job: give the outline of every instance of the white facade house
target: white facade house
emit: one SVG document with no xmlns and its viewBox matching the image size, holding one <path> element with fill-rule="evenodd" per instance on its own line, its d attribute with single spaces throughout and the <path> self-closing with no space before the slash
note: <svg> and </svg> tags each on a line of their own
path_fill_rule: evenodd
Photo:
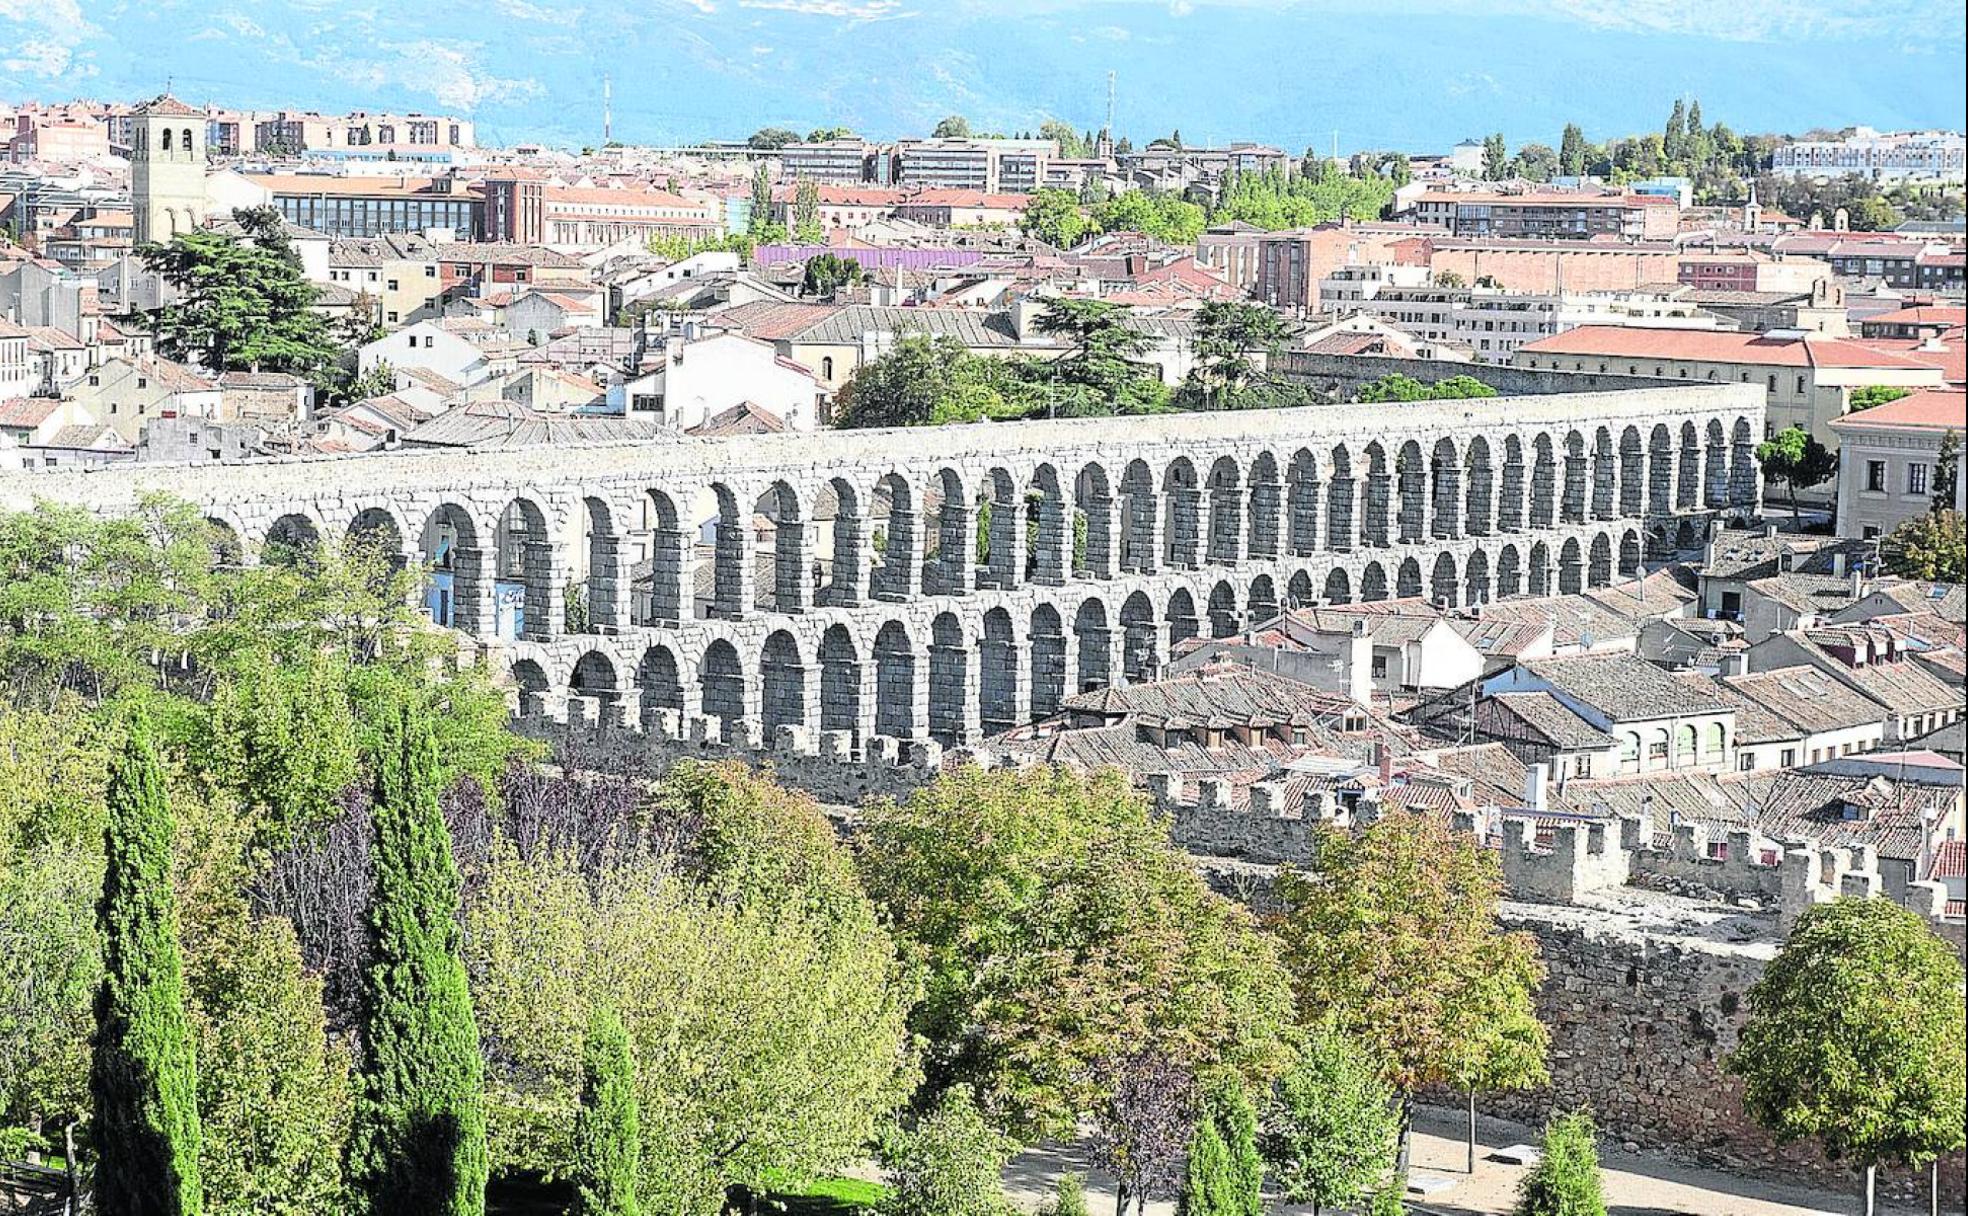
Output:
<svg viewBox="0 0 1968 1216">
<path fill-rule="evenodd" d="M 1928 389 L 1869 409 L 1849 413 L 1829 423 L 1839 440 L 1837 524 L 1841 536 L 1863 540 L 1887 535 L 1906 520 L 1928 513 L 1941 500 L 1949 501 L 1956 512 L 1968 510 L 1968 478 L 1961 477 L 1962 448 L 1968 445 L 1968 393 Z M 1956 450 L 1951 471 L 1942 460 L 1944 439 L 1952 433 Z"/>
<path fill-rule="evenodd" d="M 721 333 L 699 338 L 669 337 L 662 346 L 660 356 L 653 350 L 641 374 L 621 379 L 609 386 L 607 400 L 609 411 L 637 419 L 657 421 L 678 430 L 690 430 L 709 418 L 740 404 L 750 403 L 781 419 L 790 430 L 809 431 L 817 427 L 823 387 L 806 367 L 778 355 L 770 344 L 735 333 Z"/>
<path fill-rule="evenodd" d="M 358 368 L 365 376 L 383 362 L 396 369 L 421 368 L 434 372 L 459 385 L 477 384 L 494 373 L 485 350 L 436 321 L 426 320 L 415 323 L 363 345 L 358 352 Z"/>
</svg>

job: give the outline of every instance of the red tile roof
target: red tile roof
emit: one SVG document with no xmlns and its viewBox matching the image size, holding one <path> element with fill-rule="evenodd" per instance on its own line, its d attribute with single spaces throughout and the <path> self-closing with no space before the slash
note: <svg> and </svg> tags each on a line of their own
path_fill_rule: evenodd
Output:
<svg viewBox="0 0 1968 1216">
<path fill-rule="evenodd" d="M 1958 390 L 1929 389 L 1920 391 L 1884 404 L 1852 413 L 1830 423 L 1834 429 L 1884 427 L 1920 429 L 1968 429 L 1968 394 Z"/>
<path fill-rule="evenodd" d="M 1908 369 L 1932 365 L 1881 345 L 1836 338 L 1781 338 L 1762 333 L 1692 329 L 1586 325 L 1524 344 L 1519 351 L 1528 354 L 1587 355 L 1802 367 L 1879 368 Z"/>
</svg>

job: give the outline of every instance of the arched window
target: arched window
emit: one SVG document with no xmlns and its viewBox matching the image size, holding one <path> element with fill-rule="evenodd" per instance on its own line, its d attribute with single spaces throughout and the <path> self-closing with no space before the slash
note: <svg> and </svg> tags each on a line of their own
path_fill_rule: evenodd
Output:
<svg viewBox="0 0 1968 1216">
<path fill-rule="evenodd" d="M 1640 767 L 1640 738 L 1637 733 L 1627 732 L 1622 737 L 1619 757 L 1620 771 L 1625 772 L 1637 772 Z"/>
<path fill-rule="evenodd" d="M 1726 728 L 1722 723 L 1716 722 L 1708 726 L 1706 744 L 1704 750 L 1707 755 L 1719 759 L 1726 752 Z"/>
<path fill-rule="evenodd" d="M 825 380 L 831 380 L 834 375 L 834 361 L 832 356 L 823 356 L 821 361 L 822 369 L 822 378 Z"/>
<path fill-rule="evenodd" d="M 182 130 L 181 137 L 181 150 L 187 153 L 194 151 L 194 145 L 191 128 L 187 127 Z"/>
<path fill-rule="evenodd" d="M 1677 766 L 1694 762 L 1696 755 L 1697 732 L 1693 724 L 1684 724 L 1676 730 L 1676 739 L 1675 754 L 1673 763 Z"/>
<path fill-rule="evenodd" d="M 162 135 L 161 150 L 167 152 L 172 151 L 172 130 L 164 127 Z"/>
</svg>

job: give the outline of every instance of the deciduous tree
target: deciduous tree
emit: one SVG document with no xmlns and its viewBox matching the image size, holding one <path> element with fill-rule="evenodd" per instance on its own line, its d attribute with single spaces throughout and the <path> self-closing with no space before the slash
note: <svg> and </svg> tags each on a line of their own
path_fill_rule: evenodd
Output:
<svg viewBox="0 0 1968 1216">
<path fill-rule="evenodd" d="M 1361 1048 L 1332 1026 L 1320 1024 L 1307 1031 L 1294 1066 L 1279 1079 L 1263 1139 L 1264 1152 L 1287 1202 L 1311 1204 L 1315 1216 L 1324 1208 L 1349 1205 L 1373 1194 L 1394 1169 L 1398 1121 L 1394 1092 L 1381 1078 Z"/>
<path fill-rule="evenodd" d="M 1794 425 L 1758 445 L 1756 454 L 1766 475 L 1784 482 L 1791 502 L 1794 519 L 1799 517 L 1798 491 L 1824 483 L 1838 472 L 1838 459 L 1802 427 Z"/>
</svg>

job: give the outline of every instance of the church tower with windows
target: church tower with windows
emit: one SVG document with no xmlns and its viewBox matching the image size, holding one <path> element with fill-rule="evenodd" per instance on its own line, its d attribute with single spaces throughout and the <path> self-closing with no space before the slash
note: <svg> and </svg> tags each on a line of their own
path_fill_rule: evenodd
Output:
<svg viewBox="0 0 1968 1216">
<path fill-rule="evenodd" d="M 138 107 L 134 112 L 131 178 L 134 236 L 136 242 L 168 242 L 172 237 L 192 231 L 203 221 L 206 205 L 206 115 L 167 93 Z"/>
</svg>

